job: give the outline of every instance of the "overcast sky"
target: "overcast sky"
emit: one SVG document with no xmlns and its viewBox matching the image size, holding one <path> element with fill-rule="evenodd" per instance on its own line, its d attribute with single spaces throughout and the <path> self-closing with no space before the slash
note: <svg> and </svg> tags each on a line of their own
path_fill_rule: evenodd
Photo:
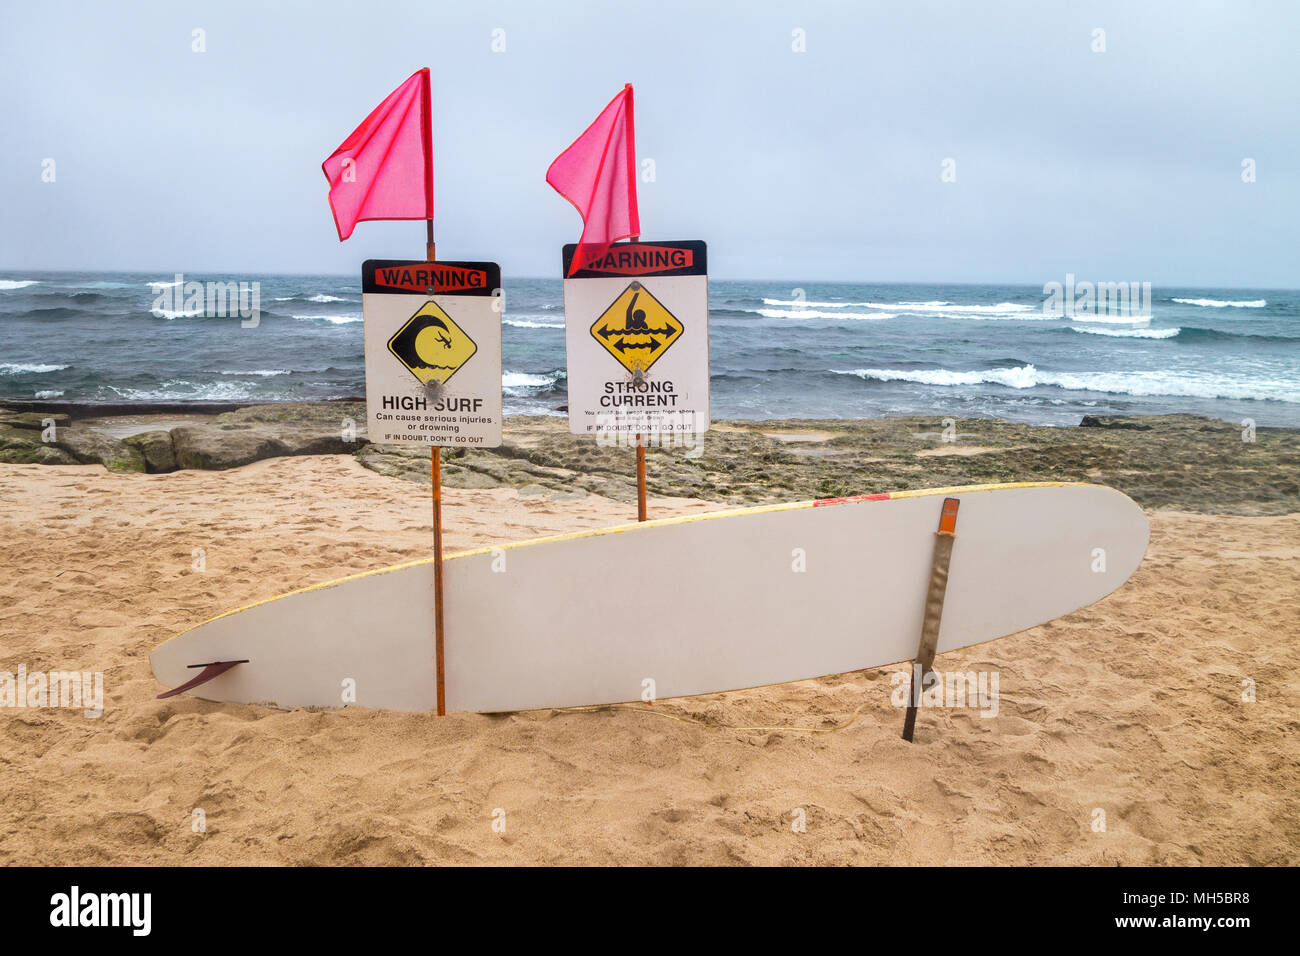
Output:
<svg viewBox="0 0 1300 956">
<path fill-rule="evenodd" d="M 706 239 L 713 276 L 728 278 L 1044 283 L 1065 278 L 1151 281 L 1159 285 L 1300 287 L 1300 3 L 798 2 L 744 0 L 701 11 L 699 2 L 403 3 L 7 2 L 0 13 L 0 270 L 83 269 L 212 272 L 358 272 L 363 258 L 422 256 L 422 224 L 363 222 L 345 244 L 334 233 L 320 164 L 379 101 L 421 65 L 432 68 L 437 239 L 442 258 L 498 260 L 508 276 L 559 276 L 561 243 L 576 240 L 582 226 L 574 209 L 543 182 L 546 168 L 626 81 L 635 84 L 638 157 L 655 161 L 656 181 L 639 184 L 644 239 Z M 1241 181 L 1246 158 L 1256 161 L 1257 182 Z M 206 53 L 192 52 L 194 29 L 205 30 Z M 493 30 L 504 29 L 505 53 L 492 52 Z M 55 160 L 55 182 L 41 182 L 45 159 Z M 956 182 L 942 182 L 945 159 L 954 159 Z M 793 51 L 795 29 L 804 30 L 807 52 Z"/>
</svg>

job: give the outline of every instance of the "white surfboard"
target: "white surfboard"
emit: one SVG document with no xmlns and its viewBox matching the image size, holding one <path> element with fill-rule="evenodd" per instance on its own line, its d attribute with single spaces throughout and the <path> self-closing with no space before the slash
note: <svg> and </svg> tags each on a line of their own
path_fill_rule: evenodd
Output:
<svg viewBox="0 0 1300 956">
<path fill-rule="evenodd" d="M 448 711 L 495 712 L 638 701 L 648 678 L 658 698 L 694 695 L 791 681 L 911 660 L 917 652 L 934 539 L 943 498 L 957 497 L 960 508 L 938 648 L 942 652 L 991 640 L 1046 622 L 1097 601 L 1123 584 L 1140 564 L 1148 544 L 1148 525 L 1140 507 L 1119 491 L 1092 484 L 1026 483 L 927 490 L 740 509 L 575 533 L 453 555 L 445 560 L 445 692 Z M 422 560 L 322 584 L 224 614 L 159 645 L 150 658 L 161 683 L 173 688 L 195 677 L 195 666 L 220 661 L 245 661 L 190 692 L 207 700 L 339 708 L 347 684 L 359 706 L 415 711 L 436 709 L 432 563 Z"/>
</svg>

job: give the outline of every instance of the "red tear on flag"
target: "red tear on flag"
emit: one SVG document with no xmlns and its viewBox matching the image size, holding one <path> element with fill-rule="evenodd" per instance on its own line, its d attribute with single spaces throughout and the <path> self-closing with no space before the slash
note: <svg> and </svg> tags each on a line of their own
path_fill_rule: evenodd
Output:
<svg viewBox="0 0 1300 956">
<path fill-rule="evenodd" d="M 635 153 L 632 85 L 627 83 L 579 138 L 555 159 L 546 173 L 547 182 L 573 204 L 583 218 L 584 228 L 571 263 L 570 275 L 579 270 L 588 262 L 600 258 L 616 240 L 637 237 L 640 233 L 636 185 Z"/>
<path fill-rule="evenodd" d="M 347 239 L 359 221 L 432 219 L 434 211 L 429 68 L 421 68 L 382 101 L 321 165 L 330 186 L 329 199 L 340 241 Z"/>
</svg>

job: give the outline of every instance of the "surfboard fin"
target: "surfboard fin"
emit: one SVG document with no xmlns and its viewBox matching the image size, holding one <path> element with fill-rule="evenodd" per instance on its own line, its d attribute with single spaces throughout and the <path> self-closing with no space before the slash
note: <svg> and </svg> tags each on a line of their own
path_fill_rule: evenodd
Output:
<svg viewBox="0 0 1300 956">
<path fill-rule="evenodd" d="M 191 667 L 203 667 L 200 673 L 190 680 L 178 687 L 157 695 L 157 699 L 166 699 L 197 687 L 223 674 L 239 664 L 249 662 L 245 660 L 214 662 L 203 665 L 191 665 Z"/>
</svg>

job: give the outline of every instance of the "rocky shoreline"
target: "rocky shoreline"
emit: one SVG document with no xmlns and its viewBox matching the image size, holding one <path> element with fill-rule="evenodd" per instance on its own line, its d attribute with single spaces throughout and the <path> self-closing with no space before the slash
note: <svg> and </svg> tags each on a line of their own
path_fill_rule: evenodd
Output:
<svg viewBox="0 0 1300 956">
<path fill-rule="evenodd" d="M 1087 480 L 1115 486 L 1146 507 L 1220 514 L 1262 515 L 1300 512 L 1300 429 L 1257 428 L 1251 442 L 1241 426 L 1193 415 L 1131 417 L 1088 416 L 1076 427 L 1033 426 L 1000 420 L 909 417 L 857 420 L 718 421 L 697 448 L 649 448 L 646 480 L 651 494 L 699 498 L 737 505 L 983 482 L 1031 480 Z M 364 403 L 342 401 L 225 407 L 178 405 L 120 408 L 0 406 L 0 462 L 50 465 L 101 464 L 111 472 L 167 472 L 182 469 L 222 470 L 280 456 L 342 454 L 381 474 L 427 484 L 431 471 L 427 449 L 374 445 L 366 439 Z M 569 434 L 563 417 L 508 417 L 503 445 L 497 450 L 444 448 L 444 482 L 454 488 L 508 487 L 558 498 L 595 494 L 623 502 L 634 498 L 630 448 L 604 446 Z"/>
</svg>

